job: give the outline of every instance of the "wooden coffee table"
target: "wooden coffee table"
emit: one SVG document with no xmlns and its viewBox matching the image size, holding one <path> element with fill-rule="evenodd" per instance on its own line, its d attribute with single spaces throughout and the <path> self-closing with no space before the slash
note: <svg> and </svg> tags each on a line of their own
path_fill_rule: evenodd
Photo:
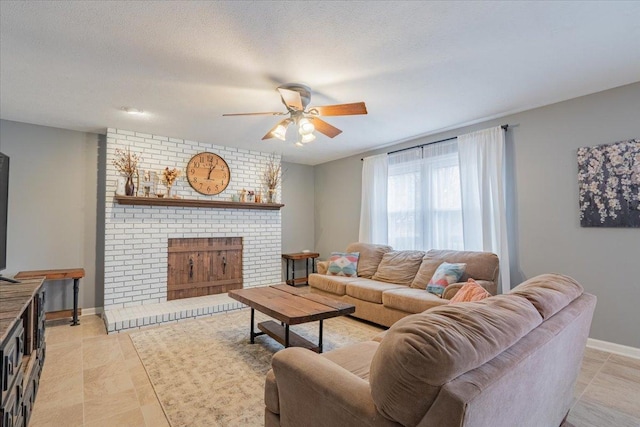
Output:
<svg viewBox="0 0 640 427">
<path fill-rule="evenodd" d="M 330 318 L 349 314 L 355 311 L 354 305 L 335 300 L 319 295 L 306 293 L 299 289 L 283 284 L 245 289 L 232 290 L 228 292 L 229 296 L 251 307 L 250 341 L 253 345 L 255 337 L 265 334 L 271 337 L 286 347 L 293 346 L 307 348 L 318 353 L 322 353 L 323 320 Z M 319 320 L 319 340 L 318 346 L 290 330 L 290 325 L 301 324 Z M 259 323 L 258 327 L 261 332 L 254 332 L 255 309 L 281 322 L 269 321 Z"/>
</svg>

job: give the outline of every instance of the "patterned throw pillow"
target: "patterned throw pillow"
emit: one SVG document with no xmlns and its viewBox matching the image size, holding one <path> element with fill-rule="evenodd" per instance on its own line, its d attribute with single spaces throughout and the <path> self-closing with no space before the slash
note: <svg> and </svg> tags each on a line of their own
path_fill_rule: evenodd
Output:
<svg viewBox="0 0 640 427">
<path fill-rule="evenodd" d="M 444 262 L 438 266 L 438 267 L 427 285 L 426 290 L 431 293 L 442 296 L 444 290 L 449 284 L 456 283 L 464 273 L 466 267 L 466 263 L 450 263 Z"/>
<path fill-rule="evenodd" d="M 469 302 L 478 301 L 486 298 L 492 296 L 485 288 L 480 285 L 473 279 L 468 279 L 468 282 L 461 287 L 455 295 L 451 299 L 449 303 Z"/>
<path fill-rule="evenodd" d="M 329 275 L 352 277 L 357 277 L 357 265 L 359 257 L 359 252 L 348 253 L 338 252 L 332 252 L 329 262 L 327 273 Z"/>
</svg>

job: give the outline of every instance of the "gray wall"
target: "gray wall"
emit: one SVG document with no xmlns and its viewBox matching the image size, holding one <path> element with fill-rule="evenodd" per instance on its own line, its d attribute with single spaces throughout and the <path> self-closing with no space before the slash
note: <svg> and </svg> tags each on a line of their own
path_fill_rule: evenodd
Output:
<svg viewBox="0 0 640 427">
<path fill-rule="evenodd" d="M 640 83 L 629 85 L 424 138 L 418 142 L 433 141 L 505 123 L 510 125 L 507 135 L 507 154 L 510 159 L 510 228 L 512 232 L 512 281 L 515 285 L 525 279 L 547 272 L 556 272 L 570 275 L 580 282 L 587 291 L 596 295 L 598 300 L 590 337 L 597 339 L 640 348 L 640 309 L 640 282 L 637 265 L 640 258 L 640 229 L 622 228 L 581 228 L 579 224 L 576 148 L 640 137 Z M 315 228 L 316 249 L 324 258 L 333 250 L 343 250 L 347 243 L 358 240 L 361 182 L 361 155 L 315 166 L 316 215 Z M 407 142 L 393 147 L 363 154 L 369 155 L 416 144 Z"/>
<path fill-rule="evenodd" d="M 305 249 L 314 250 L 314 170 L 312 166 L 283 162 L 282 195 L 282 203 L 286 205 L 281 209 L 282 227 L 282 244 L 281 248 L 283 253 L 300 252 Z M 303 261 L 297 261 L 296 266 L 296 277 L 304 276 L 305 266 Z M 283 260 L 283 280 L 285 276 L 285 264 Z"/>
<path fill-rule="evenodd" d="M 7 268 L 4 274 L 10 276 L 23 270 L 70 268 L 84 267 L 86 275 L 81 281 L 79 301 L 81 307 L 90 308 L 102 306 L 102 279 L 96 279 L 96 223 L 98 135 L 54 128 L 0 120 L 0 151 L 10 156 L 10 178 L 8 219 Z M 53 281 L 47 283 L 47 311 L 59 310 L 72 307 L 73 294 L 71 282 Z"/>
</svg>

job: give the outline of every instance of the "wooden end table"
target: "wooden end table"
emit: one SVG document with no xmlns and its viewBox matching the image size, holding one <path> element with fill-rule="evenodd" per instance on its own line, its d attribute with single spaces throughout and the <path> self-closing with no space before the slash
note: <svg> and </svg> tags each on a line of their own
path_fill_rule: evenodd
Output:
<svg viewBox="0 0 640 427">
<path fill-rule="evenodd" d="M 321 254 L 313 252 L 301 252 L 297 253 L 290 253 L 282 254 L 282 258 L 286 260 L 286 282 L 288 285 L 295 286 L 298 284 L 308 285 L 309 267 L 309 261 L 311 262 L 312 268 L 311 267 L 312 273 L 315 272 L 315 264 L 314 259 L 318 258 Z M 305 260 L 306 272 L 306 276 L 296 279 L 295 276 L 295 260 Z M 291 271 L 291 279 L 288 277 Z M 291 263 L 291 270 L 290 267 L 290 261 Z"/>
<path fill-rule="evenodd" d="M 331 299 L 320 295 L 305 293 L 301 290 L 282 284 L 269 286 L 228 291 L 229 296 L 251 307 L 250 341 L 253 345 L 255 337 L 265 334 L 271 337 L 286 347 L 293 346 L 306 348 L 319 353 L 322 351 L 323 320 L 334 317 L 350 314 L 356 311 L 354 305 Z M 290 325 L 306 323 L 319 320 L 319 341 L 316 345 L 290 330 Z M 255 309 L 281 322 L 269 321 L 259 323 L 258 327 L 261 332 L 254 332 Z"/>
<path fill-rule="evenodd" d="M 73 279 L 73 290 L 74 294 L 73 305 L 73 310 L 71 326 L 79 325 L 78 312 L 79 279 L 83 278 L 85 276 L 85 272 L 83 268 L 73 268 L 71 269 L 36 270 L 34 271 L 22 271 L 14 276 L 17 279 L 26 279 L 43 277 L 47 280 L 60 280 Z"/>
</svg>

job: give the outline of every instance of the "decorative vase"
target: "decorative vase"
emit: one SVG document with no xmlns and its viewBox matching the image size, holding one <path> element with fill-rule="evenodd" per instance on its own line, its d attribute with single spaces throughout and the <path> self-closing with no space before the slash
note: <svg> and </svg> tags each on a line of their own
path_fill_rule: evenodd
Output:
<svg viewBox="0 0 640 427">
<path fill-rule="evenodd" d="M 125 186 L 125 195 L 128 196 L 133 196 L 135 191 L 135 186 L 133 182 L 132 176 L 131 175 L 127 177 L 127 180 Z"/>
<path fill-rule="evenodd" d="M 167 191 L 166 197 L 169 198 L 171 197 L 171 193 L 172 185 L 168 184 L 166 185 Z"/>
<path fill-rule="evenodd" d="M 268 189 L 267 194 L 267 203 L 275 203 L 276 191 L 275 189 Z"/>
</svg>

